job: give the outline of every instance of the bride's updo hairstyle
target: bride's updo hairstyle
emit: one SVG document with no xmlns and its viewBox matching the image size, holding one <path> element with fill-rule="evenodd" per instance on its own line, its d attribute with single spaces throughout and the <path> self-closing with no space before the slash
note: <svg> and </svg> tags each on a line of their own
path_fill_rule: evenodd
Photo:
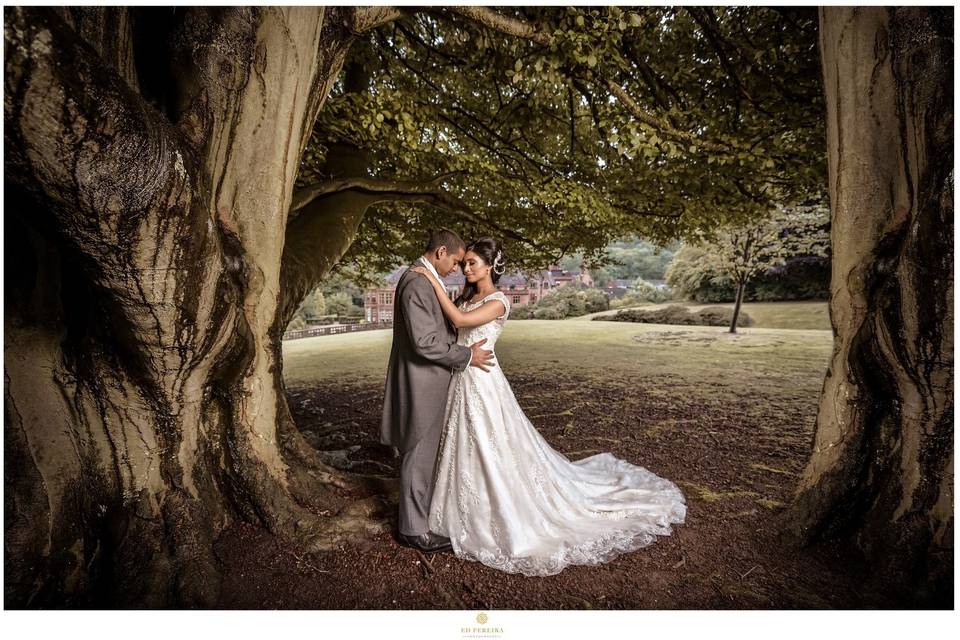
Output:
<svg viewBox="0 0 960 640">
<path fill-rule="evenodd" d="M 481 237 L 467 244 L 465 252 L 473 252 L 482 259 L 484 263 L 492 267 L 490 274 L 494 284 L 496 284 L 505 271 L 505 256 L 498 241 L 490 237 Z M 472 298 L 476 292 L 476 284 L 465 280 L 464 289 L 455 301 L 457 305 Z"/>
</svg>

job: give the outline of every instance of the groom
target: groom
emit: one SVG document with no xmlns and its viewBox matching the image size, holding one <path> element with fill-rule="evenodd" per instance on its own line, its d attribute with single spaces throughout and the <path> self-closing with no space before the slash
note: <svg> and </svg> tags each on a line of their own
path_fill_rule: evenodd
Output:
<svg viewBox="0 0 960 640">
<path fill-rule="evenodd" d="M 425 552 L 450 550 L 450 539 L 428 531 L 428 518 L 433 490 L 433 479 L 446 406 L 448 388 L 454 372 L 473 365 L 487 372 L 492 365 L 492 351 L 481 349 L 484 339 L 468 347 L 456 344 L 457 332 L 445 317 L 431 281 L 408 269 L 400 278 L 396 287 L 393 314 L 393 339 L 386 380 L 381 429 L 381 442 L 398 448 L 403 455 L 400 472 L 399 535 L 401 542 Z M 454 272 L 465 255 L 465 245 L 457 233 L 441 228 L 432 234 L 424 253 L 415 264 L 423 265 L 442 285 L 442 277 Z"/>
</svg>

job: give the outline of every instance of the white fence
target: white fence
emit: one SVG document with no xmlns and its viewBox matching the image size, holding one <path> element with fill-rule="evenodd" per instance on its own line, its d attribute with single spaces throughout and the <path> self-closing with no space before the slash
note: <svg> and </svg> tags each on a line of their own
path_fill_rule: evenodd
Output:
<svg viewBox="0 0 960 640">
<path fill-rule="evenodd" d="M 363 323 L 339 324 L 286 332 L 283 336 L 283 340 L 291 340 L 309 337 L 340 334 L 353 332 L 383 329 L 392 327 L 392 322 L 377 322 L 375 323 Z"/>
</svg>

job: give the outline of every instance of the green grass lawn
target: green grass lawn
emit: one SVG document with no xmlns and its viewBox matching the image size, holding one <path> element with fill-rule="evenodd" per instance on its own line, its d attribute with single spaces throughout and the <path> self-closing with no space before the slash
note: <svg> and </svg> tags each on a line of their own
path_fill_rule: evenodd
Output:
<svg viewBox="0 0 960 640">
<path fill-rule="evenodd" d="M 497 357 L 507 374 L 534 375 L 543 368 L 575 371 L 584 378 L 606 378 L 612 374 L 623 377 L 671 376 L 693 386 L 703 387 L 703 392 L 744 384 L 772 388 L 793 376 L 800 375 L 818 385 L 827 366 L 832 344 L 830 331 L 797 329 L 743 328 L 730 335 L 725 328 L 594 321 L 579 319 L 566 321 L 520 320 L 508 323 L 497 345 Z M 304 384 L 333 379 L 358 382 L 384 378 L 392 337 L 391 329 L 350 334 L 300 339 L 284 342 L 284 376 L 289 384 Z"/>
<path fill-rule="evenodd" d="M 762 328 L 831 330 L 827 302 L 823 301 L 796 301 L 792 302 L 770 302 L 744 303 L 741 308 L 756 322 L 755 327 Z M 695 310 L 713 306 L 733 308 L 733 303 L 706 304 L 686 302 L 671 302 L 659 304 L 650 304 L 632 308 L 657 309 L 676 304 Z M 593 317 L 615 314 L 616 310 L 600 312 L 567 320 L 588 320 Z"/>
</svg>

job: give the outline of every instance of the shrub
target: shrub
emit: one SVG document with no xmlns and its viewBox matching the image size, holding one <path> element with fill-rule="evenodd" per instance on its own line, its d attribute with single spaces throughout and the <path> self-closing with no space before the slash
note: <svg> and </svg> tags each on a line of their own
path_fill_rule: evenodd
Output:
<svg viewBox="0 0 960 640">
<path fill-rule="evenodd" d="M 613 309 L 640 305 L 646 303 L 662 303 L 672 299 L 672 291 L 660 289 L 638 277 L 623 298 L 611 300 L 609 307 Z"/>
<path fill-rule="evenodd" d="M 714 306 L 704 308 L 695 313 L 701 320 L 700 324 L 710 326 L 729 326 L 733 315 L 733 309 L 729 307 Z M 755 325 L 753 319 L 741 309 L 737 321 L 737 327 L 747 327 Z"/>
<path fill-rule="evenodd" d="M 566 317 L 567 305 L 563 304 L 562 305 L 552 306 L 538 306 L 532 310 L 532 317 L 535 319 L 562 319 Z"/>
<path fill-rule="evenodd" d="M 287 326 L 285 331 L 295 331 L 303 329 L 307 326 L 305 321 L 301 316 L 297 315 L 290 322 Z"/>
<path fill-rule="evenodd" d="M 638 309 L 622 310 L 611 316 L 598 317 L 593 320 L 665 324 L 709 326 L 729 326 L 732 319 L 732 309 L 724 307 L 709 307 L 693 312 L 681 305 L 670 305 L 661 309 Z M 748 327 L 754 324 L 753 320 L 741 309 L 737 323 L 737 327 Z"/>
<path fill-rule="evenodd" d="M 531 304 L 511 308 L 510 314 L 509 316 L 510 320 L 518 320 L 533 319 L 533 315 L 535 307 L 536 306 Z"/>
<path fill-rule="evenodd" d="M 594 288 L 582 290 L 585 307 L 585 313 L 592 313 L 609 310 L 609 299 L 604 291 Z"/>
<path fill-rule="evenodd" d="M 525 315 L 536 319 L 561 319 L 569 317 L 577 317 L 587 314 L 609 309 L 609 300 L 605 292 L 599 289 L 580 288 L 573 284 L 553 290 L 544 296 L 536 304 L 528 306 Z"/>
</svg>

